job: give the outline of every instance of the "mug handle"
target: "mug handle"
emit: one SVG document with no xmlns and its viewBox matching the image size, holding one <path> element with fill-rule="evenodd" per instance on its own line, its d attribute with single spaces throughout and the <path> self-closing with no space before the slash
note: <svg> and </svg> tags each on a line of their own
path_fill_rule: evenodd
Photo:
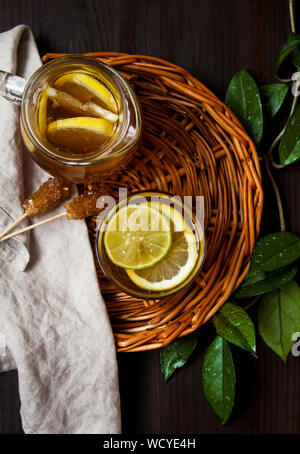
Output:
<svg viewBox="0 0 300 454">
<path fill-rule="evenodd" d="M 23 94 L 27 81 L 20 77 L 1 70 L 0 71 L 0 96 L 2 96 L 9 101 L 19 105 L 21 104 Z"/>
</svg>

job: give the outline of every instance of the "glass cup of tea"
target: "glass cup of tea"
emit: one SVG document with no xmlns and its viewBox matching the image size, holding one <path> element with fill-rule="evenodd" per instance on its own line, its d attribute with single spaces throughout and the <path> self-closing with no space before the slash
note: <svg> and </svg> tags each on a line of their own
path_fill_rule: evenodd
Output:
<svg viewBox="0 0 300 454">
<path fill-rule="evenodd" d="M 78 56 L 64 56 L 44 65 L 35 72 L 28 81 L 0 70 L 0 94 L 9 100 L 21 105 L 21 131 L 24 143 L 34 160 L 45 170 L 54 176 L 59 176 L 76 183 L 97 182 L 104 176 L 120 172 L 127 165 L 139 143 L 142 127 L 141 109 L 134 92 L 126 80 L 113 68 L 93 58 Z"/>
<path fill-rule="evenodd" d="M 202 268 L 206 251 L 203 220 L 204 213 L 198 217 L 193 211 L 191 206 L 179 197 L 162 191 L 145 190 L 134 193 L 116 203 L 111 204 L 107 209 L 100 214 L 95 246 L 97 258 L 102 271 L 114 284 L 118 288 L 128 294 L 141 299 L 159 299 L 176 293 L 192 283 Z"/>
</svg>

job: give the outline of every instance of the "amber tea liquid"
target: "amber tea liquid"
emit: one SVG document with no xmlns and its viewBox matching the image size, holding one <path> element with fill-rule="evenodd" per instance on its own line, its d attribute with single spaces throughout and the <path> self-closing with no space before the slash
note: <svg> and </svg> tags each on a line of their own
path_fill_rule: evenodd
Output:
<svg viewBox="0 0 300 454">
<path fill-rule="evenodd" d="M 134 92 L 125 79 L 114 69 L 95 59 L 84 57 L 74 57 L 68 56 L 54 60 L 40 68 L 27 83 L 23 97 L 21 112 L 21 131 L 25 145 L 32 154 L 33 159 L 43 168 L 51 174 L 76 183 L 99 182 L 103 178 L 123 171 L 127 165 L 139 143 L 142 125 L 140 107 Z"/>
<path fill-rule="evenodd" d="M 112 139 L 121 121 L 121 114 L 118 102 L 110 88 L 102 81 L 87 72 L 83 70 L 67 72 L 55 79 L 38 94 L 37 122 L 41 140 L 57 153 L 64 155 L 88 155 L 101 153 L 101 148 Z"/>
</svg>

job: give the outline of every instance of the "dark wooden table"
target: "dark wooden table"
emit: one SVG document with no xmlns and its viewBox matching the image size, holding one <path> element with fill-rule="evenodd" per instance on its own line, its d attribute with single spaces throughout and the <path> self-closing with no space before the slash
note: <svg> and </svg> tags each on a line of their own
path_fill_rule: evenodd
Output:
<svg viewBox="0 0 300 454">
<path fill-rule="evenodd" d="M 288 9 L 288 0 L 68 0 L 0 0 L 0 32 L 21 23 L 27 24 L 32 28 L 41 54 L 48 52 L 124 51 L 131 53 L 148 54 L 166 59 L 185 67 L 222 98 L 233 73 L 244 67 L 250 70 L 260 84 L 274 81 L 274 64 L 278 49 L 287 38 L 290 29 Z M 123 427 L 124 433 L 238 433 L 242 434 L 273 433 L 300 433 L 300 358 L 289 357 L 286 365 L 259 340 L 258 345 L 259 360 L 253 359 L 245 353 L 234 351 L 234 359 L 237 366 L 238 389 L 235 409 L 230 422 L 222 428 L 205 400 L 201 387 L 201 365 L 203 354 L 213 335 L 212 329 L 208 326 L 203 328 L 198 348 L 188 365 L 177 373 L 166 385 L 163 380 L 159 366 L 159 356 L 157 351 L 135 354 L 119 354 L 119 361 Z M 17 372 L 13 371 L 0 375 L 0 433 L 22 434 L 20 421 Z M 300 235 L 300 215 L 297 211 L 298 200 L 300 167 L 296 165 L 276 173 L 282 193 L 291 231 Z M 266 197 L 264 231 L 278 229 L 276 209 L 272 194 L 266 184 Z M 251 314 L 257 316 L 255 307 Z M 300 30 L 300 19 L 298 10 L 298 21 Z"/>
</svg>

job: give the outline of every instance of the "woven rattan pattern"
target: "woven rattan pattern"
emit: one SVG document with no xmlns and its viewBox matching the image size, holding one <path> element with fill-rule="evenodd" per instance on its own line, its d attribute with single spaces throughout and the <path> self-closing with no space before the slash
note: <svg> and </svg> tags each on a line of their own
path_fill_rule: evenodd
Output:
<svg viewBox="0 0 300 454">
<path fill-rule="evenodd" d="M 131 83 L 139 98 L 143 113 L 144 130 L 141 144 L 127 170 L 112 179 L 102 182 L 108 194 L 117 195 L 119 187 L 126 187 L 131 191 L 148 188 L 164 190 L 179 195 L 205 195 L 205 227 L 207 243 L 207 254 L 204 266 L 198 277 L 190 287 L 175 295 L 159 301 L 142 301 L 121 293 L 108 282 L 96 263 L 101 289 L 106 302 L 118 350 L 127 352 L 155 349 L 166 345 L 176 338 L 190 333 L 211 318 L 245 277 L 249 264 L 249 258 L 259 232 L 263 202 L 259 161 L 254 145 L 239 122 L 229 109 L 209 90 L 183 68 L 154 57 L 103 52 L 88 54 L 116 68 Z M 95 219 L 89 218 L 87 223 L 93 248 L 96 228 Z M 58 57 L 64 54 L 47 54 L 42 61 Z"/>
</svg>

